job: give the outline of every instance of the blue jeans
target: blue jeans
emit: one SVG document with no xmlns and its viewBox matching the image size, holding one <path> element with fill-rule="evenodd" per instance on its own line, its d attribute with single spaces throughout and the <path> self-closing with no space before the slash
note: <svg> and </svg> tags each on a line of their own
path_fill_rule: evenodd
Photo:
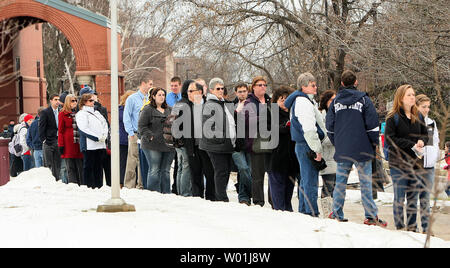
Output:
<svg viewBox="0 0 450 268">
<path fill-rule="evenodd" d="M 238 197 L 239 201 L 245 201 L 250 203 L 251 193 L 252 180 L 251 173 L 251 162 L 250 153 L 240 152 L 233 152 L 232 157 L 234 163 L 238 169 L 240 177 L 239 180 L 239 190 Z"/>
<path fill-rule="evenodd" d="M 33 158 L 32 159 L 31 155 L 22 155 L 21 158 L 23 162 L 23 171 L 27 171 L 33 168 L 34 167 Z"/>
<path fill-rule="evenodd" d="M 147 158 L 152 160 L 151 163 L 148 163 L 150 167 L 147 178 L 147 189 L 151 191 L 156 191 L 160 193 L 167 194 L 171 192 L 170 185 L 170 170 L 171 164 L 174 158 L 174 152 L 162 152 L 151 150 L 142 149 Z"/>
<path fill-rule="evenodd" d="M 318 194 L 319 178 L 318 180 L 319 173 L 317 169 L 313 167 L 311 160 L 308 158 L 307 153 L 311 150 L 306 143 L 296 143 L 295 150 L 296 154 L 300 167 L 300 176 L 301 178 L 299 184 L 299 212 L 305 214 L 317 217 L 319 214 L 318 206 L 317 204 Z"/>
<path fill-rule="evenodd" d="M 376 219 L 378 212 L 376 205 L 373 199 L 372 192 L 372 160 L 364 162 L 338 162 L 337 165 L 336 184 L 333 194 L 333 215 L 339 219 L 343 219 L 344 217 L 343 209 L 345 200 L 346 190 L 347 183 L 349 174 L 354 164 L 357 169 L 360 183 L 361 191 L 361 198 L 365 213 L 365 218 Z"/>
<path fill-rule="evenodd" d="M 35 167 L 38 168 L 43 166 L 43 151 L 41 150 L 34 150 L 33 155 L 35 163 Z"/>
<path fill-rule="evenodd" d="M 428 228 L 430 213 L 430 194 L 433 190 L 435 170 L 433 167 L 429 169 L 425 169 L 419 172 L 423 172 L 422 176 L 420 176 L 421 181 L 420 184 L 420 191 L 419 193 L 420 207 L 421 223 L 423 232 L 427 232 Z"/>
<path fill-rule="evenodd" d="M 393 182 L 394 190 L 394 202 L 393 206 L 394 222 L 397 229 L 401 229 L 405 228 L 404 213 L 404 208 L 405 196 L 407 203 L 406 210 L 407 220 L 407 224 L 406 226 L 408 230 L 414 230 L 418 227 L 416 222 L 417 214 L 418 188 L 419 181 L 415 173 L 410 170 L 403 170 L 393 167 L 390 168 L 391 177 Z"/>
<path fill-rule="evenodd" d="M 61 161 L 60 170 L 60 177 L 63 183 L 68 184 L 69 182 L 67 172 L 66 165 L 65 161 L 59 160 Z"/>
<path fill-rule="evenodd" d="M 138 147 L 139 153 L 139 166 L 141 174 L 143 186 L 144 189 L 148 189 L 147 186 L 149 168 L 149 164 L 151 161 L 151 159 L 148 159 L 146 155 L 140 145 L 139 143 Z"/>
<path fill-rule="evenodd" d="M 190 169 L 189 165 L 187 152 L 185 147 L 181 147 L 183 148 L 176 148 L 177 157 L 178 161 L 177 180 L 176 182 L 177 190 L 178 195 L 185 196 L 192 196 L 191 170 Z"/>
</svg>

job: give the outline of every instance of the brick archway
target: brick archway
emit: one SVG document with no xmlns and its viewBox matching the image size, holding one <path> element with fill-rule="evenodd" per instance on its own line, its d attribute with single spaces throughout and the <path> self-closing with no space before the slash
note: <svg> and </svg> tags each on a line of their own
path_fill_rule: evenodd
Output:
<svg viewBox="0 0 450 268">
<path fill-rule="evenodd" d="M 5 0 L 0 3 L 0 21 L 16 17 L 29 17 L 36 18 L 49 23 L 58 28 L 66 37 L 72 46 L 76 60 L 76 77 L 90 78 L 96 89 L 103 104 L 110 110 L 110 33 L 109 20 L 106 18 L 90 11 L 68 4 L 59 0 Z M 22 112 L 35 114 L 38 105 L 32 105 Z M 119 92 L 123 92 L 124 84 L 123 77 L 119 77 Z M 119 72 L 123 72 L 121 61 L 121 53 L 119 53 Z M 120 35 L 119 37 L 119 52 L 120 50 Z"/>
</svg>

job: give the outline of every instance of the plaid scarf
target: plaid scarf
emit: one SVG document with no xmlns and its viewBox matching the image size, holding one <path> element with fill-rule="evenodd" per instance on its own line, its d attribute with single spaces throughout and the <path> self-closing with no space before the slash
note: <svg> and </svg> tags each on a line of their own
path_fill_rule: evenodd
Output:
<svg viewBox="0 0 450 268">
<path fill-rule="evenodd" d="M 72 120 L 73 134 L 74 139 L 74 143 L 79 143 L 80 138 L 76 121 L 76 116 L 75 118 L 76 113 L 74 112 L 73 112 L 69 114 L 69 116 Z"/>
</svg>

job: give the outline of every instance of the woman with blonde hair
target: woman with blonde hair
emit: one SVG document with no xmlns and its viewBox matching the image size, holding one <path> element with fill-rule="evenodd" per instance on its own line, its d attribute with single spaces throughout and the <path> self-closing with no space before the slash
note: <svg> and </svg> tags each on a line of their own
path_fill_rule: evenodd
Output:
<svg viewBox="0 0 450 268">
<path fill-rule="evenodd" d="M 64 159 L 67 169 L 68 183 L 75 183 L 79 185 L 83 185 L 82 176 L 82 168 L 83 164 L 82 160 L 83 156 L 80 150 L 79 135 L 75 116 L 76 114 L 78 99 L 72 94 L 67 95 L 62 109 L 58 115 L 58 146 L 62 160 Z"/>
<path fill-rule="evenodd" d="M 125 129 L 123 121 L 123 115 L 125 107 L 126 100 L 127 100 L 129 96 L 135 93 L 136 92 L 132 90 L 128 90 L 120 97 L 119 106 L 119 133 L 120 155 L 120 184 L 123 188 L 126 167 L 128 152 L 128 134 Z"/>
<path fill-rule="evenodd" d="M 416 104 L 420 113 L 424 118 L 428 135 L 428 141 L 425 145 L 424 150 L 424 168 L 422 176 L 420 177 L 422 180 L 420 186 L 421 186 L 419 195 L 420 205 L 420 210 L 422 230 L 423 233 L 427 233 L 428 229 L 430 212 L 430 194 L 433 189 L 435 170 L 435 166 L 440 156 L 439 143 L 439 135 L 436 123 L 434 120 L 429 117 L 431 99 L 422 93 L 416 97 Z"/>
<path fill-rule="evenodd" d="M 394 97 L 393 108 L 387 115 L 386 128 L 386 139 L 389 149 L 389 163 L 390 171 L 394 187 L 394 197 L 393 212 L 395 225 L 397 229 L 405 229 L 409 231 L 417 232 L 417 224 L 416 222 L 417 212 L 418 190 L 420 186 L 419 172 L 423 171 L 423 162 L 422 157 L 424 147 L 428 140 L 426 127 L 424 121 L 417 108 L 416 103 L 415 91 L 411 85 L 402 85 L 397 90 Z M 404 213 L 404 206 L 405 196 L 407 201 L 406 212 L 407 217 L 405 226 Z"/>
</svg>

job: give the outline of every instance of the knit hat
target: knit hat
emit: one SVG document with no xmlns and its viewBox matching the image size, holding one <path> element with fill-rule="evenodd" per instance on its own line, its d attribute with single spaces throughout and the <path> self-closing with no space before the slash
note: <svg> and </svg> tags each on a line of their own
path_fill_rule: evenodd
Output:
<svg viewBox="0 0 450 268">
<path fill-rule="evenodd" d="M 95 94 L 95 91 L 89 86 L 87 85 L 81 89 L 79 93 L 80 97 L 81 96 L 85 94 Z"/>
<path fill-rule="evenodd" d="M 24 118 L 24 122 L 27 122 L 31 119 L 33 119 L 33 116 L 31 114 L 27 114 Z"/>
</svg>

